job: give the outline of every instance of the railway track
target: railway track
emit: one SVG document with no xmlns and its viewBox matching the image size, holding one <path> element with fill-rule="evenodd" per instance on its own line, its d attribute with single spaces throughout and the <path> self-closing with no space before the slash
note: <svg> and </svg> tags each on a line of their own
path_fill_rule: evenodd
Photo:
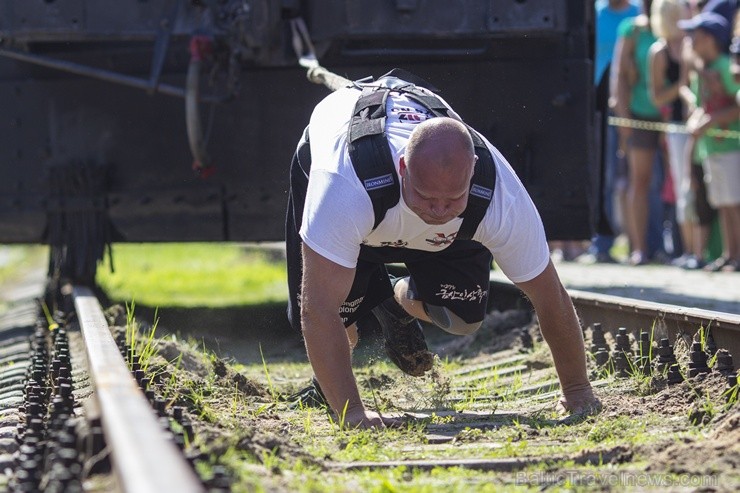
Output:
<svg viewBox="0 0 740 493">
<path fill-rule="evenodd" d="M 654 331 L 653 339 L 669 338 L 672 342 L 681 337 L 689 342 L 701 327 L 707 328 L 715 344 L 728 350 L 731 354 L 740 355 L 740 314 L 727 313 L 696 308 L 679 306 L 591 292 L 569 289 L 568 291 L 584 327 L 590 326 L 594 323 L 601 323 L 603 328 L 615 336 L 619 327 L 650 331 Z M 503 308 L 521 306 L 527 303 L 518 288 L 511 283 L 499 281 L 491 281 L 491 289 L 495 294 L 496 307 Z"/>
<path fill-rule="evenodd" d="M 212 474 L 204 481 L 193 468 L 196 458 L 209 454 L 191 446 L 198 417 L 162 398 L 156 376 L 143 371 L 140 358 L 120 334 L 115 338 L 97 300 L 89 289 L 76 286 L 68 292 L 75 315 L 58 313 L 46 320 L 26 305 L 0 323 L 0 362 L 4 362 L 0 401 L 0 466 L 5 469 L 7 485 L 11 491 L 103 491 L 111 488 L 127 492 L 176 492 L 227 491 L 231 482 L 239 482 L 235 472 Z M 365 461 L 342 450 L 313 459 L 329 477 L 368 471 L 397 471 L 471 470 L 483 474 L 502 474 L 508 484 L 518 483 L 523 471 L 549 464 L 567 463 L 574 467 L 594 467 L 624 459 L 625 449 L 620 445 L 577 452 L 561 445 L 560 427 L 579 423 L 552 416 L 550 411 L 559 391 L 553 368 L 532 356 L 530 336 L 537 330 L 505 327 L 493 322 L 493 335 L 516 342 L 512 347 L 496 346 L 425 382 L 434 387 L 437 402 L 418 400 L 420 393 L 406 377 L 380 375 L 392 383 L 372 383 L 377 376 L 371 368 L 358 371 L 358 381 L 385 396 L 387 407 L 422 425 L 421 439 L 382 442 L 376 445 L 398 448 Z M 660 354 L 658 341 L 665 336 L 672 346 L 682 339 L 687 348 L 700 327 L 710 327 L 714 344 L 740 355 L 740 316 L 675 307 L 588 293 L 570 292 L 587 330 L 587 340 L 593 356 L 592 375 L 596 389 L 613 388 L 618 367 L 612 357 L 621 351 L 618 327 L 630 328 L 628 372 L 650 377 L 641 368 L 640 332 L 654 328 L 650 347 Z M 243 400 L 242 413 L 263 427 L 259 411 L 268 405 L 299 442 L 302 433 L 293 420 L 306 420 L 305 414 L 275 402 Z M 708 362 L 704 346 L 705 362 L 714 367 L 682 385 L 700 388 L 708 382 L 723 395 L 729 395 L 732 365 L 719 375 L 721 361 Z M 494 284 L 500 304 L 511 306 L 524 303 L 522 296 L 511 286 Z M 305 423 L 303 432 L 314 441 L 336 439 L 338 431 L 316 423 L 313 433 Z M 86 480 L 95 473 L 111 469 L 104 486 L 91 486 Z M 436 347 L 442 355 L 464 354 L 460 347 L 443 342 Z M 252 473 L 270 475 L 276 468 L 267 454 L 257 458 L 266 468 Z M 282 379 L 278 368 L 272 378 L 289 389 L 303 381 L 294 377 Z M 613 334 L 609 342 L 597 334 L 596 322 Z M 685 361 L 674 361 L 684 375 L 692 371 Z M 663 370 L 660 392 L 671 393 Z M 262 381 L 266 375 L 245 370 L 248 377 Z M 300 457 L 310 457 L 312 446 L 303 445 Z M 611 363 L 597 361 L 606 348 Z M 688 353 L 692 366 L 699 359 Z M 294 464 L 289 457 L 281 457 L 285 464 Z M 408 384 L 407 392 L 394 393 Z M 262 443 L 258 435 L 251 436 L 256 443 Z M 290 488 L 280 481 L 277 489 Z M 509 433 L 504 441 L 496 434 Z M 634 383 L 630 375 L 622 381 Z M 529 440 L 529 448 L 520 447 Z"/>
</svg>

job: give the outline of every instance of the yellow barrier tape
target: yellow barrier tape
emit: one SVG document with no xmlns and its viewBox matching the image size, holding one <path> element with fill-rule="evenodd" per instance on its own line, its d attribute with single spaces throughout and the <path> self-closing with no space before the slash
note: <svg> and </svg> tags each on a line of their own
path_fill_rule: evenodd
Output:
<svg viewBox="0 0 740 493">
<path fill-rule="evenodd" d="M 645 121 L 611 116 L 607 119 L 609 124 L 615 126 L 633 128 L 643 130 L 676 133 L 690 133 L 685 124 Z M 711 136 L 729 138 L 736 138 L 740 139 L 740 132 L 734 130 L 711 128 L 706 131 L 706 135 Z"/>
</svg>

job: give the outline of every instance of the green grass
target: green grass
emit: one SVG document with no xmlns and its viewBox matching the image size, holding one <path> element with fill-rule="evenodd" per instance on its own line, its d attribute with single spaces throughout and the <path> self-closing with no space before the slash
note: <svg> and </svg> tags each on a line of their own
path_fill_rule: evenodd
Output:
<svg viewBox="0 0 740 493">
<path fill-rule="evenodd" d="M 312 492 L 394 492 L 541 491 L 592 491 L 588 478 L 601 473 L 610 481 L 624 473 L 672 474 L 670 470 L 647 468 L 653 453 L 672 443 L 699 444 L 713 428 L 706 424 L 692 424 L 684 412 L 665 407 L 650 408 L 664 398 L 653 394 L 640 398 L 647 404 L 636 413 L 634 396 L 622 410 L 623 397 L 639 395 L 639 379 L 612 379 L 598 391 L 610 405 L 600 414 L 573 421 L 560 421 L 553 411 L 555 396 L 547 407 L 538 410 L 531 396 L 511 397 L 509 401 L 486 404 L 488 413 L 497 406 L 509 404 L 511 411 L 490 415 L 465 414 L 466 408 L 450 413 L 450 406 L 444 403 L 444 396 L 460 395 L 452 371 L 465 366 L 453 358 L 439 361 L 438 372 L 452 379 L 452 386 L 439 377 L 414 378 L 405 376 L 385 359 L 367 364 L 356 362 L 355 371 L 363 400 L 373 409 L 398 413 L 429 404 L 424 394 L 438 392 L 442 410 L 397 428 L 377 430 L 349 430 L 342 426 L 340 415 L 332 421 L 324 410 L 295 406 L 277 397 L 289 394 L 308 383 L 311 372 L 308 363 L 287 360 L 271 361 L 263 356 L 230 368 L 259 382 L 266 392 L 259 396 L 241 394 L 231 378 L 219 378 L 214 371 L 204 376 L 194 376 L 169 364 L 163 373 L 169 373 L 173 389 L 188 390 L 184 403 L 197 425 L 195 443 L 203 449 L 197 468 L 207 479 L 217 467 L 224 468 L 232 481 L 231 492 L 281 491 Z M 559 459 L 558 463 L 536 462 L 523 471 L 493 472 L 440 466 L 426 471 L 397 466 L 355 471 L 342 468 L 350 463 L 413 460 L 476 459 Z M 503 388 L 534 384 L 544 378 L 553 378 L 540 370 L 527 370 L 497 379 L 484 377 L 467 383 L 474 392 L 501 392 Z M 716 391 L 701 396 L 700 405 L 716 414 L 726 412 Z M 188 356 L 212 362 L 217 358 L 211 353 L 203 353 L 197 340 L 187 340 Z M 597 454 L 590 464 L 578 464 L 579 457 Z M 473 408 L 474 399 L 462 402 Z M 567 475 L 552 483 L 560 472 Z M 570 484 L 581 476 L 585 482 Z M 372 377 L 377 384 L 365 385 Z M 176 395 L 166 391 L 168 400 Z M 717 475 L 728 475 L 721 469 Z"/>
<path fill-rule="evenodd" d="M 190 243 L 186 244 L 117 244 L 113 246 L 114 274 L 107 269 L 107 260 L 98 270 L 97 281 L 112 300 L 121 301 L 135 300 L 138 304 L 150 306 L 189 307 L 229 307 L 287 300 L 287 283 L 285 261 L 270 252 L 234 244 L 213 243 Z"/>
<path fill-rule="evenodd" d="M 25 271 L 35 266 L 44 266 L 48 257 L 48 247 L 37 245 L 0 245 L 0 283 L 9 281 L 19 276 Z"/>
</svg>

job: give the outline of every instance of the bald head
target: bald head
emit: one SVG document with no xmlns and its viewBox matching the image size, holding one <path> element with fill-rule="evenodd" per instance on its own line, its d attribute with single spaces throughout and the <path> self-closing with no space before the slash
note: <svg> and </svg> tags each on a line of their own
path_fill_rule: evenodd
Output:
<svg viewBox="0 0 740 493">
<path fill-rule="evenodd" d="M 467 203 L 468 191 L 476 160 L 473 143 L 467 128 L 460 122 L 452 118 L 438 117 L 426 121 L 420 124 L 413 130 L 404 154 L 401 158 L 399 171 L 402 179 L 402 194 L 407 206 L 428 224 L 443 224 L 453 219 L 463 212 Z"/>
<path fill-rule="evenodd" d="M 420 171 L 419 167 L 443 169 L 454 168 L 459 172 L 463 172 L 474 163 L 474 150 L 473 143 L 467 128 L 460 121 L 445 117 L 440 117 L 427 120 L 418 125 L 413 131 L 407 145 L 404 156 L 406 164 L 410 170 L 416 170 Z"/>
</svg>

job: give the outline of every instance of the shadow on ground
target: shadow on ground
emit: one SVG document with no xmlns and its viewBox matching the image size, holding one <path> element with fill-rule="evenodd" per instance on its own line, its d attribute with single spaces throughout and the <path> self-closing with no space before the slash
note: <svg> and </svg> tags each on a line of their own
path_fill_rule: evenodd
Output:
<svg viewBox="0 0 740 493">
<path fill-rule="evenodd" d="M 190 338 L 200 342 L 207 348 L 224 358 L 232 358 L 238 362 L 246 364 L 261 361 L 260 347 L 266 359 L 272 362 L 297 361 L 306 361 L 305 352 L 301 338 L 290 326 L 287 320 L 284 302 L 221 308 L 197 307 L 190 308 L 174 307 L 160 307 L 156 310 L 152 307 L 136 304 L 136 315 L 140 320 L 153 321 L 156 315 L 159 320 L 156 333 L 158 338 L 173 334 L 185 339 Z"/>
<path fill-rule="evenodd" d="M 135 311 L 137 319 L 152 323 L 156 315 L 159 320 L 156 333 L 158 338 L 173 334 L 185 339 L 191 338 L 200 342 L 223 358 L 232 358 L 243 365 L 262 361 L 262 354 L 268 362 L 307 362 L 303 340 L 288 322 L 283 302 L 246 306 L 220 308 L 198 307 L 191 308 L 173 307 L 160 307 L 156 310 L 152 307 L 137 304 Z M 379 332 L 361 333 L 360 341 L 354 352 L 353 359 L 357 364 L 367 364 L 385 356 L 382 341 L 382 336 Z M 425 323 L 425 335 L 430 346 L 437 347 L 457 338 Z"/>
</svg>

